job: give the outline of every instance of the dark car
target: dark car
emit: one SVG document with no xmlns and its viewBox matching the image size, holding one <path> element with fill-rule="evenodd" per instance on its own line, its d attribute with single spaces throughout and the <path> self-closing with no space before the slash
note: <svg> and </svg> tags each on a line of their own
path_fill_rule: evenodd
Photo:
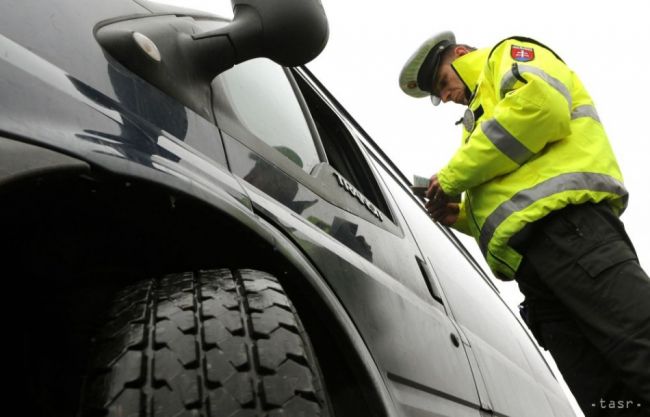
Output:
<svg viewBox="0 0 650 417">
<path fill-rule="evenodd" d="M 20 329 L 21 387 L 26 387 L 25 415 L 62 416 L 518 416 L 569 416 L 574 414 L 538 349 L 505 304 L 489 279 L 449 230 L 431 221 L 403 175 L 303 64 L 319 54 L 328 39 L 327 19 L 318 0 L 236 0 L 234 21 L 141 0 L 2 2 L 0 46 L 0 221 L 6 302 L 21 312 L 9 320 Z"/>
</svg>

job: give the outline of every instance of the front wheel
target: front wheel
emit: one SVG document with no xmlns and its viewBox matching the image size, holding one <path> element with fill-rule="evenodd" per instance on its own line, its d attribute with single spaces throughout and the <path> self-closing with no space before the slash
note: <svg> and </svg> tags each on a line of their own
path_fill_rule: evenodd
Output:
<svg viewBox="0 0 650 417">
<path fill-rule="evenodd" d="M 118 293 L 105 323 L 93 341 L 94 346 L 90 369 L 82 394 L 80 416 L 147 416 L 164 417 L 181 416 L 234 417 L 249 416 L 288 417 L 329 415 L 323 384 L 315 356 L 296 312 L 276 278 L 260 271 L 223 269 L 171 275 L 131 285 Z"/>
</svg>

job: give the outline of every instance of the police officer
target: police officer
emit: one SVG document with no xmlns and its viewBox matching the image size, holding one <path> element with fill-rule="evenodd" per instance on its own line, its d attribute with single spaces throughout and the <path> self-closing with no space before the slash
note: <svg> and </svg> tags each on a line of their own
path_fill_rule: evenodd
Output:
<svg viewBox="0 0 650 417">
<path fill-rule="evenodd" d="M 650 280 L 639 264 L 633 247 L 618 217 L 625 209 L 628 197 L 617 162 L 590 96 L 578 77 L 551 49 L 532 39 L 519 37 L 507 38 L 491 48 L 479 49 L 456 43 L 453 33 L 443 32 L 425 41 L 407 61 L 400 75 L 400 88 L 412 97 L 430 97 L 434 104 L 450 101 L 468 106 L 462 121 L 462 144 L 447 165 L 431 178 L 426 207 L 433 219 L 474 237 L 494 274 L 505 281 L 515 279 L 526 298 L 521 307 L 522 316 L 541 346 L 550 351 L 572 392 L 586 415 L 608 415 L 602 401 L 633 401 L 632 415 L 650 415 Z"/>
</svg>

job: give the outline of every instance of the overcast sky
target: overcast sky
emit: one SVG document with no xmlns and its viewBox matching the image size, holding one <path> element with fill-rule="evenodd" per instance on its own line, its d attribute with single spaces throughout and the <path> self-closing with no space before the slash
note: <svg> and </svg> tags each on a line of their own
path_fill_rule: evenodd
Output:
<svg viewBox="0 0 650 417">
<path fill-rule="evenodd" d="M 518 35 L 534 38 L 552 48 L 580 77 L 592 96 L 618 159 L 630 195 L 629 206 L 622 218 L 647 271 L 650 266 L 650 198 L 649 194 L 650 134 L 645 123 L 650 86 L 646 76 L 650 63 L 650 28 L 646 2 L 627 0 L 618 1 L 578 0 L 551 2 L 456 0 L 446 2 L 431 0 L 322 0 L 330 25 L 329 43 L 322 54 L 307 65 L 404 172 L 409 178 L 413 174 L 429 176 L 444 166 L 460 143 L 460 127 L 454 125 L 465 109 L 455 103 L 433 107 L 427 99 L 413 99 L 401 93 L 397 80 L 403 63 L 426 38 L 442 30 L 453 30 L 459 42 L 479 47 L 488 47 L 509 36 Z M 186 7 L 202 8 L 228 17 L 232 16 L 229 0 L 184 0 L 175 2 Z M 479 253 L 472 240 L 464 240 L 473 253 Z M 509 293 L 517 287 L 512 283 L 504 292 Z"/>
</svg>

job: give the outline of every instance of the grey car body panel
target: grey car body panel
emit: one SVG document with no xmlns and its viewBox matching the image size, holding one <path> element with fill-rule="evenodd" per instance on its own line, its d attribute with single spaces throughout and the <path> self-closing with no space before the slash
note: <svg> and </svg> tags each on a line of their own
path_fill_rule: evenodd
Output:
<svg viewBox="0 0 650 417">
<path fill-rule="evenodd" d="M 328 279 L 328 283 L 347 310 L 363 337 L 392 391 L 394 396 L 407 415 L 434 415 L 433 410 L 464 416 L 478 415 L 479 403 L 471 372 L 463 349 L 453 346 L 449 336 L 456 331 L 442 309 L 432 300 L 427 302 L 405 285 L 381 270 L 371 262 L 360 260 L 357 253 L 339 244 L 337 240 L 323 240 L 321 231 L 296 213 L 289 212 L 258 190 L 251 188 L 249 192 L 257 209 L 263 212 L 280 227 L 285 230 Z M 420 360 L 428 356 L 430 351 L 437 354 L 429 361 Z"/>
<path fill-rule="evenodd" d="M 0 188 L 5 184 L 15 183 L 30 178 L 42 176 L 48 176 L 60 174 L 74 174 L 88 173 L 90 170 L 90 165 L 77 159 L 44 148 L 5 138 L 0 137 Z"/>
<path fill-rule="evenodd" d="M 390 211 L 380 220 L 360 197 L 341 185 L 326 166 L 312 176 L 296 168 L 261 145 L 231 129 L 224 133 L 212 122 L 194 113 L 121 66 L 104 52 L 93 36 L 97 23 L 128 17 L 149 16 L 153 13 L 186 13 L 182 10 L 126 0 L 79 5 L 77 1 L 65 0 L 54 2 L 25 2 L 16 8 L 3 2 L 2 8 L 13 12 L 0 14 L 0 89 L 3 93 L 0 102 L 0 150 L 24 156 L 24 165 L 8 164 L 0 156 L 0 186 L 25 175 L 48 175 L 53 172 L 113 175 L 126 179 L 138 179 L 160 186 L 171 194 L 181 193 L 210 204 L 214 210 L 232 218 L 278 248 L 278 253 L 294 265 L 318 292 L 354 347 L 388 416 L 479 415 L 487 409 L 497 414 L 540 416 L 571 414 L 538 358 L 536 364 L 527 368 L 520 363 L 538 355 L 530 341 L 508 372 L 500 371 L 507 347 L 494 348 L 492 337 L 478 333 L 472 322 L 479 319 L 463 309 L 463 287 L 452 284 L 455 266 L 448 263 L 446 275 L 435 266 L 445 261 L 430 257 L 411 229 L 415 227 L 397 207 L 396 198 L 387 197 Z M 261 159 L 263 173 L 275 179 L 271 184 L 246 178 Z M 524 370 L 544 374 L 542 391 L 515 384 L 535 383 Z M 426 280 L 445 291 L 439 303 Z M 488 305 L 506 315 L 505 306 L 496 301 Z M 527 400 L 539 405 L 540 410 L 525 409 Z M 336 103 L 319 90 L 327 104 L 336 109 Z M 448 237 L 440 236 L 440 243 L 454 248 Z M 452 334 L 464 342 L 455 347 Z M 512 399 L 516 387 L 521 398 Z M 386 197 L 391 194 L 380 184 Z M 334 110 L 345 118 L 345 111 Z M 517 383 L 508 379 L 513 374 Z"/>
</svg>

